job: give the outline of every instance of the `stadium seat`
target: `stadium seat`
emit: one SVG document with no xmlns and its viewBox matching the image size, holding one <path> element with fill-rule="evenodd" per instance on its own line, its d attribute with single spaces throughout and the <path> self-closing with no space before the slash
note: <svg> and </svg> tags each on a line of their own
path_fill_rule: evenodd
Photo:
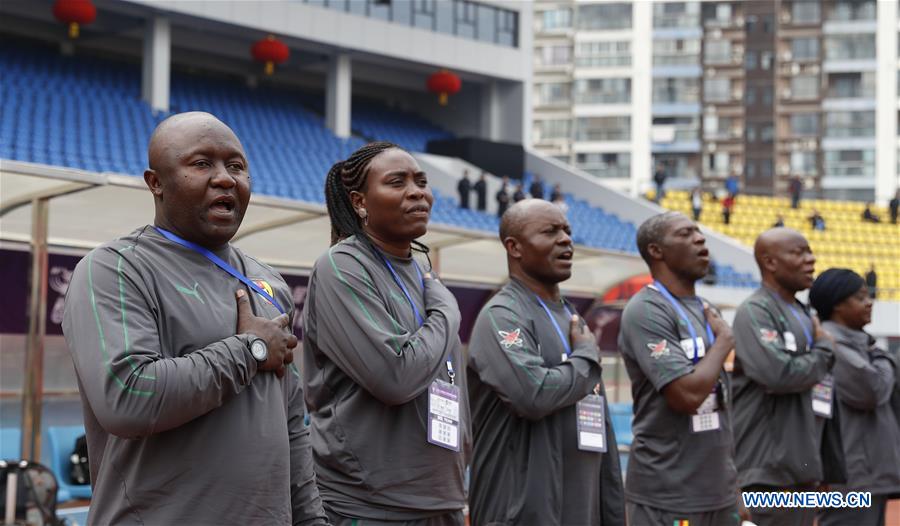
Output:
<svg viewBox="0 0 900 526">
<path fill-rule="evenodd" d="M 16 460 L 20 459 L 21 447 L 21 431 L 19 428 L 5 427 L 0 429 L 0 459 L 7 460 Z"/>
<path fill-rule="evenodd" d="M 59 487 L 58 494 L 58 502 L 63 502 L 73 499 L 90 499 L 92 493 L 90 485 L 80 485 L 72 484 L 70 478 L 70 457 L 73 451 L 76 439 L 85 433 L 83 426 L 67 426 L 63 427 L 50 427 L 45 431 L 44 440 L 44 461 L 56 476 Z"/>
</svg>

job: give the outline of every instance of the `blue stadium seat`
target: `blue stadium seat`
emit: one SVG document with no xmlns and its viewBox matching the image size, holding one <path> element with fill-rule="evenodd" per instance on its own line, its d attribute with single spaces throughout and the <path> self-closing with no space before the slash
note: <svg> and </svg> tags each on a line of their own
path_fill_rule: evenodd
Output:
<svg viewBox="0 0 900 526">
<path fill-rule="evenodd" d="M 21 431 L 19 428 L 5 427 L 0 429 L 0 459 L 9 460 L 19 460 L 21 451 Z"/>
<path fill-rule="evenodd" d="M 70 457 L 73 451 L 76 439 L 85 433 L 83 426 L 67 426 L 63 427 L 50 427 L 45 431 L 44 440 L 44 461 L 53 472 L 59 485 L 58 496 L 58 502 L 63 502 L 73 499 L 90 499 L 92 493 L 90 485 L 80 485 L 72 484 L 70 480 Z"/>
</svg>

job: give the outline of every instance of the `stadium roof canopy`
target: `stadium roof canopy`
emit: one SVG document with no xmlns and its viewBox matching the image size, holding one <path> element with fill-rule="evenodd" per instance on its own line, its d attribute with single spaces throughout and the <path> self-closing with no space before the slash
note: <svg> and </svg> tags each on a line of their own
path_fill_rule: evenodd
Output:
<svg viewBox="0 0 900 526">
<path fill-rule="evenodd" d="M 100 174 L 71 169 L 5 160 L 0 164 L 0 238 L 4 241 L 31 243 L 43 236 L 34 226 L 34 203 L 43 198 L 48 204 L 46 241 L 51 250 L 56 247 L 87 250 L 151 222 L 154 214 L 152 200 L 141 178 L 111 173 Z M 330 226 L 324 205 L 255 194 L 234 243 L 247 252 L 284 272 L 295 274 L 305 274 L 330 244 Z M 444 281 L 498 286 L 506 281 L 505 251 L 495 234 L 432 223 L 422 241 L 432 249 L 431 259 Z M 583 296 L 599 296 L 610 287 L 629 277 L 647 272 L 643 262 L 633 255 L 577 245 L 572 278 L 563 285 L 567 292 Z"/>
</svg>

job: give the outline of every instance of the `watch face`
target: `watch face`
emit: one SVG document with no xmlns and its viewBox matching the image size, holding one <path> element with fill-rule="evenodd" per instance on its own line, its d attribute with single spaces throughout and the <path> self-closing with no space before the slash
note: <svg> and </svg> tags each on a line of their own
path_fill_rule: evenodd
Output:
<svg viewBox="0 0 900 526">
<path fill-rule="evenodd" d="M 250 348 L 252 356 L 258 361 L 263 361 L 267 359 L 267 347 L 265 341 L 258 339 L 253 341 Z"/>
</svg>

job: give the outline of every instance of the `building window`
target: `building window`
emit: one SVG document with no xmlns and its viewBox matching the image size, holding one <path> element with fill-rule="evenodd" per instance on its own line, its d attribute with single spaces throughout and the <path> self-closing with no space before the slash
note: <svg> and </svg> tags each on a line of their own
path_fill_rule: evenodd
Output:
<svg viewBox="0 0 900 526">
<path fill-rule="evenodd" d="M 705 139 L 720 140 L 735 139 L 741 137 L 741 125 L 738 118 L 732 117 L 724 117 L 712 115 L 708 115 L 704 117 L 703 126 L 703 134 Z"/>
<path fill-rule="evenodd" d="M 607 3 L 605 4 L 585 5 L 579 6 L 578 17 L 578 29 L 595 30 L 631 29 L 632 25 L 632 5 L 624 3 Z"/>
<path fill-rule="evenodd" d="M 728 40 L 707 40 L 704 55 L 704 62 L 708 64 L 730 64 L 732 61 L 732 55 L 731 42 Z"/>
<path fill-rule="evenodd" d="M 576 156 L 576 161 L 578 168 L 594 176 L 606 178 L 626 178 L 630 177 L 630 165 L 631 157 L 629 153 L 578 153 Z"/>
<path fill-rule="evenodd" d="M 536 48 L 536 60 L 538 65 L 549 66 L 556 66 L 567 65 L 571 63 L 571 47 L 568 45 L 547 45 Z"/>
<path fill-rule="evenodd" d="M 876 55 L 875 42 L 875 34 L 858 34 L 854 35 L 837 35 L 826 37 L 825 44 L 826 59 L 837 60 L 875 59 Z"/>
<path fill-rule="evenodd" d="M 774 128 L 772 124 L 765 123 L 760 125 L 760 133 L 759 137 L 761 142 L 768 143 L 773 142 L 774 138 Z"/>
<path fill-rule="evenodd" d="M 759 173 L 759 177 L 764 178 L 771 178 L 773 175 L 773 163 L 772 159 L 759 159 L 758 162 Z"/>
<path fill-rule="evenodd" d="M 871 98 L 875 97 L 875 72 L 865 72 L 855 73 L 837 73 L 829 74 L 828 79 L 828 97 L 837 98 Z"/>
<path fill-rule="evenodd" d="M 791 79 L 791 99 L 811 99 L 818 98 L 819 94 L 819 79 L 818 75 L 799 75 Z"/>
<path fill-rule="evenodd" d="M 568 119 L 548 119 L 534 122 L 534 141 L 539 142 L 544 140 L 561 139 L 570 139 L 570 129 L 571 121 Z"/>
<path fill-rule="evenodd" d="M 874 178 L 875 168 L 875 150 L 828 150 L 824 152 L 824 175 L 835 177 L 855 177 Z"/>
<path fill-rule="evenodd" d="M 875 137 L 875 111 L 843 111 L 841 112 L 829 112 L 826 116 L 826 128 L 825 132 L 827 137 Z"/>
<path fill-rule="evenodd" d="M 790 133 L 794 136 L 817 136 L 819 133 L 819 113 L 795 113 L 790 116 Z"/>
<path fill-rule="evenodd" d="M 654 28 L 684 28 L 699 27 L 700 23 L 700 2 L 692 1 L 694 2 L 676 2 L 654 3 L 653 8 L 653 24 Z"/>
<path fill-rule="evenodd" d="M 726 176 L 729 174 L 731 161 L 730 155 L 726 152 L 718 152 L 707 155 L 708 170 L 712 176 Z"/>
<path fill-rule="evenodd" d="M 733 23 L 732 10 L 732 4 L 725 2 L 704 2 L 702 5 L 702 16 L 704 24 L 709 26 L 716 27 L 729 26 Z"/>
<path fill-rule="evenodd" d="M 630 41 L 599 41 L 597 42 L 585 42 L 579 43 L 576 49 L 576 64 L 580 67 L 608 67 L 631 66 L 631 45 Z"/>
<path fill-rule="evenodd" d="M 699 118 L 694 116 L 681 116 L 677 117 L 654 117 L 652 121 L 653 128 L 657 130 L 667 128 L 672 130 L 672 142 L 694 141 L 699 139 L 699 126 L 700 128 Z"/>
<path fill-rule="evenodd" d="M 699 102 L 699 79 L 695 78 L 653 78 L 653 89 L 652 102 L 658 104 L 695 103 Z"/>
<path fill-rule="evenodd" d="M 819 59 L 819 39 L 816 37 L 806 37 L 804 38 L 794 38 L 791 42 L 792 59 L 796 61 L 814 61 Z"/>
<path fill-rule="evenodd" d="M 653 65 L 698 65 L 701 46 L 701 41 L 698 39 L 653 39 Z"/>
<path fill-rule="evenodd" d="M 765 51 L 760 54 L 760 68 L 763 70 L 769 70 L 772 66 L 773 56 L 772 52 L 768 51 Z"/>
<path fill-rule="evenodd" d="M 542 30 L 547 31 L 567 29 L 571 28 L 572 24 L 572 13 L 570 9 L 557 9 L 555 10 L 545 11 L 540 19 L 542 22 Z"/>
<path fill-rule="evenodd" d="M 536 85 L 536 93 L 538 104 L 547 105 L 552 105 L 569 104 L 571 101 L 571 85 L 568 83 L 541 83 Z"/>
<path fill-rule="evenodd" d="M 819 24 L 821 17 L 820 5 L 819 0 L 795 0 L 791 6 L 792 20 L 794 24 Z"/>
<path fill-rule="evenodd" d="M 706 78 L 704 81 L 704 100 L 710 102 L 728 102 L 732 99 L 731 83 L 730 79 L 726 78 Z"/>
<path fill-rule="evenodd" d="M 581 118 L 577 119 L 576 130 L 576 140 L 583 141 L 623 141 L 630 140 L 630 117 L 626 116 L 617 116 L 615 117 L 599 117 Z"/>
<path fill-rule="evenodd" d="M 872 20 L 876 20 L 876 7 L 874 1 L 844 0 L 838 0 L 829 14 L 828 19 L 834 21 L 851 21 Z"/>
<path fill-rule="evenodd" d="M 756 69 L 757 65 L 757 55 L 755 51 L 748 50 L 744 54 L 744 68 L 747 70 L 751 70 Z"/>
<path fill-rule="evenodd" d="M 580 79 L 575 82 L 575 102 L 581 104 L 606 104 L 627 103 L 631 102 L 631 78 L 602 78 L 600 79 Z"/>
<path fill-rule="evenodd" d="M 816 164 L 816 152 L 808 152 L 798 151 L 790 153 L 790 172 L 794 175 L 816 175 L 818 171 Z"/>
</svg>

